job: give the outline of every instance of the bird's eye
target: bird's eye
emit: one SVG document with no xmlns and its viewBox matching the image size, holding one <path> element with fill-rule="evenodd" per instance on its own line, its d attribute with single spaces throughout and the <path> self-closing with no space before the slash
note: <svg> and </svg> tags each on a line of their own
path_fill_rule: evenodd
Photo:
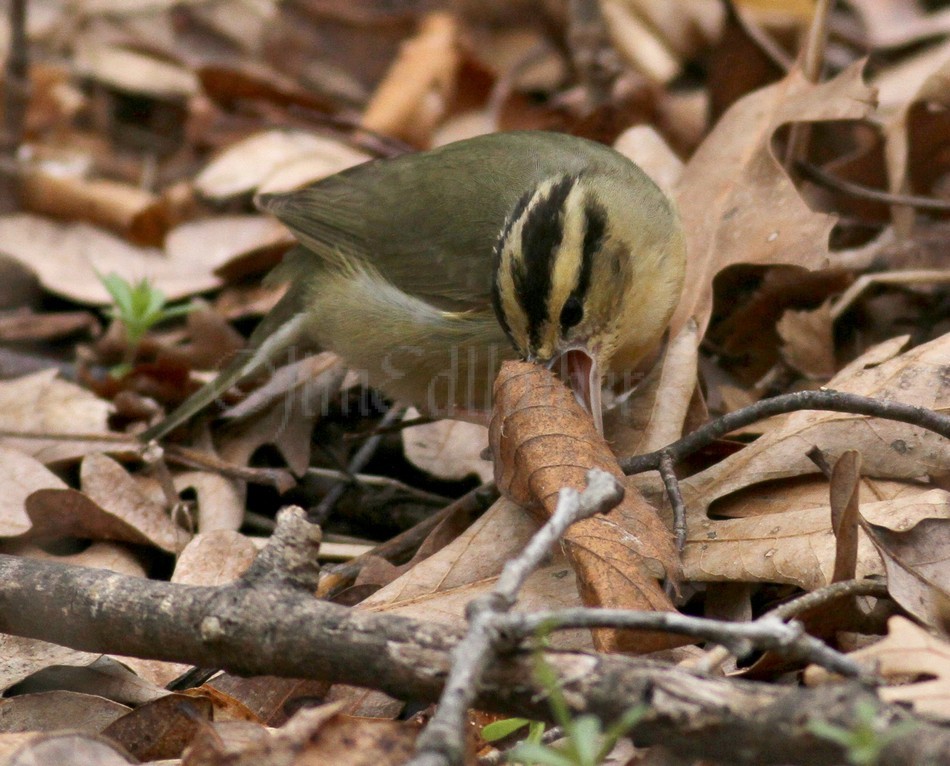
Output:
<svg viewBox="0 0 950 766">
<path fill-rule="evenodd" d="M 562 330 L 568 329 L 580 323 L 584 315 L 583 307 L 579 298 L 575 296 L 570 296 L 563 305 L 560 317 L 560 323 Z"/>
</svg>

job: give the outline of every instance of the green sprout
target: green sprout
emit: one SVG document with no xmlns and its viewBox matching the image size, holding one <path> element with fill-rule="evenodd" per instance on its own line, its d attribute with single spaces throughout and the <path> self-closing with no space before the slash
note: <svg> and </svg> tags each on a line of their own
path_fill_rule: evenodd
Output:
<svg viewBox="0 0 950 766">
<path fill-rule="evenodd" d="M 183 316 L 193 310 L 193 304 L 167 305 L 167 298 L 161 290 L 152 286 L 146 277 L 134 285 L 115 273 L 106 275 L 98 274 L 100 280 L 112 298 L 114 304 L 105 310 L 110 319 L 121 322 L 125 329 L 128 346 L 128 360 L 112 370 L 113 375 L 118 376 L 127 372 L 142 340 L 150 329 L 158 323 Z"/>
<path fill-rule="evenodd" d="M 516 718 L 502 720 L 486 726 L 482 733 L 498 734 L 493 739 L 499 739 L 526 725 L 530 726 L 528 738 L 514 747 L 508 754 L 508 762 L 546 766 L 600 766 L 619 740 L 646 714 L 648 708 L 644 705 L 639 705 L 629 710 L 617 721 L 604 731 L 603 723 L 596 715 L 588 714 L 573 717 L 554 671 L 544 660 L 540 648 L 545 640 L 543 634 L 535 653 L 535 675 L 538 681 L 547 691 L 553 718 L 564 732 L 564 742 L 557 746 L 540 744 L 544 724 Z"/>
<path fill-rule="evenodd" d="M 855 708 L 856 724 L 851 728 L 843 728 L 822 720 L 811 720 L 808 725 L 809 731 L 819 737 L 840 745 L 845 749 L 849 764 L 853 766 L 875 766 L 879 763 L 882 752 L 889 744 L 913 730 L 918 725 L 912 721 L 905 721 L 883 729 L 875 722 L 876 712 L 875 706 L 867 700 L 858 700 Z"/>
</svg>

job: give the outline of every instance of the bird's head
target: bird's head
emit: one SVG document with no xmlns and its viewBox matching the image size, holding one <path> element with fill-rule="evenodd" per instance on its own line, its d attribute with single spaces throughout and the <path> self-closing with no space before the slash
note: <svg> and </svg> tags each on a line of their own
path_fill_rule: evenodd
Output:
<svg viewBox="0 0 950 766">
<path fill-rule="evenodd" d="M 519 353 L 526 359 L 558 368 L 601 427 L 600 389 L 603 375 L 611 366 L 629 369 L 658 342 L 677 302 L 683 279 L 685 244 L 679 220 L 670 202 L 645 174 L 636 169 L 632 178 L 589 173 L 548 178 L 523 196 L 510 213 L 496 243 L 493 303 L 498 320 Z"/>
</svg>

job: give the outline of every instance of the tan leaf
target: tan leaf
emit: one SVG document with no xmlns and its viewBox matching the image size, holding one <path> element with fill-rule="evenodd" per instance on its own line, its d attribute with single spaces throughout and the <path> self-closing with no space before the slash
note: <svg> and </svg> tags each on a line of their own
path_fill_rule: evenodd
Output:
<svg viewBox="0 0 950 766">
<path fill-rule="evenodd" d="M 935 626 L 940 624 L 940 609 L 950 594 L 950 518 L 924 518 L 912 526 L 897 530 L 893 528 L 894 519 L 888 519 L 888 528 L 861 517 L 862 528 L 874 544 L 882 558 L 887 575 L 888 592 L 904 609 L 925 624 Z"/>
<path fill-rule="evenodd" d="M 475 474 L 483 483 L 492 479 L 492 464 L 480 456 L 488 444 L 488 430 L 482 425 L 454 420 L 441 420 L 434 422 L 403 429 L 401 435 L 406 458 L 420 469 L 442 479 L 459 480 Z"/>
<path fill-rule="evenodd" d="M 436 123 L 444 114 L 454 83 L 459 62 L 458 43 L 458 24 L 452 16 L 443 12 L 432 12 L 424 18 L 415 37 L 403 42 L 398 57 L 393 63 L 365 109 L 362 120 L 363 126 L 381 133 L 399 137 L 420 145 L 428 144 Z"/>
<path fill-rule="evenodd" d="M 97 274 L 115 273 L 132 283 L 145 279 L 164 292 L 167 298 L 175 300 L 219 287 L 222 280 L 213 273 L 222 263 L 217 260 L 224 253 L 225 262 L 235 256 L 228 248 L 214 248 L 198 252 L 192 250 L 173 260 L 154 248 L 137 247 L 87 224 L 61 224 L 30 214 L 13 214 L 0 217 L 0 249 L 35 273 L 46 290 L 76 302 L 95 305 L 108 305 L 113 302 Z"/>
<path fill-rule="evenodd" d="M 25 538 L 54 539 L 71 536 L 96 540 L 115 540 L 144 545 L 153 545 L 172 553 L 177 553 L 184 547 L 189 535 L 172 521 L 162 507 L 146 496 L 134 480 L 119 464 L 103 455 L 89 455 L 81 466 L 81 482 L 86 492 L 69 489 L 41 489 L 34 492 L 26 499 L 26 511 L 33 523 Z"/>
<path fill-rule="evenodd" d="M 805 454 L 816 444 L 834 460 L 847 448 L 861 451 L 865 475 L 881 478 L 914 479 L 928 474 L 945 472 L 950 464 L 950 443 L 935 433 L 894 421 L 826 411 L 800 411 L 769 420 L 764 435 L 752 444 L 706 470 L 682 481 L 683 496 L 691 516 L 704 518 L 706 510 L 713 501 L 752 484 L 815 473 L 818 469 Z M 898 350 L 903 340 L 895 339 L 872 349 L 840 371 L 826 386 L 831 389 L 892 400 L 945 412 L 950 411 L 950 390 L 946 378 L 947 360 L 950 356 L 950 335 L 945 335 L 894 358 L 884 361 Z"/>
<path fill-rule="evenodd" d="M 114 721 L 103 730 L 102 734 L 117 742 L 141 762 L 147 762 L 162 759 L 178 758 L 197 732 L 210 721 L 212 714 L 212 705 L 209 699 L 192 695 L 170 693 L 141 706 Z"/>
<path fill-rule="evenodd" d="M 844 452 L 833 467 L 830 483 L 829 495 L 832 526 L 836 542 L 835 565 L 831 582 L 838 582 L 855 578 L 858 555 L 858 531 L 859 493 L 861 481 L 861 461 L 860 454 L 852 449 Z"/>
<path fill-rule="evenodd" d="M 4 490 L 0 495 L 0 537 L 14 537 L 27 531 L 31 526 L 31 522 L 25 511 L 25 499 L 34 491 L 45 488 L 65 489 L 67 485 L 38 461 L 18 450 L 0 446 L 0 479 L 3 483 Z"/>
<path fill-rule="evenodd" d="M 174 475 L 175 488 L 179 492 L 192 488 L 197 495 L 198 513 L 197 530 L 203 534 L 221 530 L 238 530 L 244 521 L 246 488 L 243 481 L 230 479 L 219 474 L 206 471 L 192 471 Z"/>
<path fill-rule="evenodd" d="M 217 586 L 232 583 L 238 579 L 256 558 L 258 549 L 250 539 L 236 531 L 224 530 L 216 530 L 197 535 L 185 546 L 178 558 L 171 581 L 190 585 Z"/>
<path fill-rule="evenodd" d="M 97 733 L 119 717 L 129 712 L 129 707 L 93 694 L 86 694 L 65 690 L 55 690 L 20 695 L 0 701 L 0 718 L 3 722 L 3 731 L 46 731 L 58 729 L 69 729 Z"/>
<path fill-rule="evenodd" d="M 832 377 L 837 369 L 834 350 L 833 323 L 829 302 L 825 302 L 820 308 L 808 311 L 786 311 L 776 325 L 776 329 L 783 342 L 780 352 L 786 363 L 809 379 L 825 381 Z"/>
<path fill-rule="evenodd" d="M 233 144 L 208 164 L 195 180 L 195 188 L 202 195 L 213 200 L 224 200 L 241 195 L 249 194 L 259 188 L 274 192 L 291 190 L 288 184 L 315 181 L 370 159 L 365 153 L 354 150 L 337 141 L 301 131 L 272 130 L 256 134 Z M 301 178 L 298 167 L 291 171 L 299 163 L 306 163 L 307 171 L 306 178 Z M 283 175 L 294 172 L 292 181 Z"/>
<path fill-rule="evenodd" d="M 872 645 L 849 654 L 851 658 L 863 663 L 874 663 L 879 674 L 892 683 L 877 690 L 880 697 L 887 702 L 909 704 L 918 713 L 950 721 L 950 643 L 934 636 L 904 617 L 894 616 L 888 620 L 888 636 Z M 805 680 L 810 686 L 829 681 L 829 672 L 811 665 L 806 671 Z"/>
<path fill-rule="evenodd" d="M 494 387 L 495 404 L 490 429 L 490 439 L 495 462 L 496 483 L 504 494 L 527 509 L 540 523 L 547 519 L 555 509 L 560 488 L 568 487 L 584 490 L 587 470 L 597 467 L 625 480 L 609 447 L 595 432 L 592 421 L 565 386 L 547 370 L 526 362 L 505 362 Z M 678 560 L 671 536 L 654 509 L 628 481 L 624 501 L 610 513 L 579 521 L 566 532 L 560 544 L 576 574 L 582 600 L 587 606 L 675 611 L 658 580 L 664 577 L 678 579 Z M 648 651 L 670 646 L 669 636 L 604 631 L 595 632 L 595 643 L 601 650 Z"/>
<path fill-rule="evenodd" d="M 0 383 L 0 429 L 12 431 L 77 434 L 93 434 L 108 432 L 107 419 L 111 409 L 110 404 L 75 384 L 59 379 L 54 368 Z M 103 449 L 103 442 L 56 439 L 20 439 L 0 436 L 0 445 L 20 451 L 46 464 L 71 460 Z"/>
<path fill-rule="evenodd" d="M 828 264 L 828 237 L 836 218 L 809 209 L 771 151 L 772 136 L 779 127 L 790 122 L 859 119 L 869 116 L 875 93 L 861 82 L 863 63 L 853 65 L 832 80 L 817 85 L 808 81 L 797 67 L 781 81 L 743 97 L 729 109 L 690 160 L 680 181 L 677 200 L 689 241 L 684 293 L 672 323 L 674 336 L 690 317 L 695 317 L 702 338 L 712 309 L 712 282 L 718 271 L 737 263 L 793 265 L 815 270 Z"/>
<path fill-rule="evenodd" d="M 772 582 L 792 584 L 805 590 L 812 590 L 830 583 L 833 577 L 836 549 L 829 505 L 798 510 L 795 502 L 783 497 L 787 492 L 778 483 L 770 490 L 777 502 L 785 502 L 787 511 L 734 519 L 689 521 L 687 541 L 683 556 L 684 577 L 689 580 Z M 864 503 L 861 510 L 863 516 L 879 521 L 915 523 L 927 518 L 950 519 L 950 494 L 942 490 L 929 490 L 891 500 Z M 880 557 L 868 538 L 863 533 L 859 535 L 856 571 L 859 578 L 884 572 Z"/>
</svg>

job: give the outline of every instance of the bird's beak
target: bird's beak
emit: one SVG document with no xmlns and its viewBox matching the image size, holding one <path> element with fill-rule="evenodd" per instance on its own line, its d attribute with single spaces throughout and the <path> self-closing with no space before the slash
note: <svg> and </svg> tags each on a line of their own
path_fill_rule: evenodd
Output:
<svg viewBox="0 0 950 766">
<path fill-rule="evenodd" d="M 601 375 L 596 357 L 583 344 L 568 349 L 552 359 L 548 366 L 560 376 L 562 380 L 568 384 L 578 401 L 591 415 L 598 433 L 603 435 L 603 421 L 601 395 Z"/>
</svg>

